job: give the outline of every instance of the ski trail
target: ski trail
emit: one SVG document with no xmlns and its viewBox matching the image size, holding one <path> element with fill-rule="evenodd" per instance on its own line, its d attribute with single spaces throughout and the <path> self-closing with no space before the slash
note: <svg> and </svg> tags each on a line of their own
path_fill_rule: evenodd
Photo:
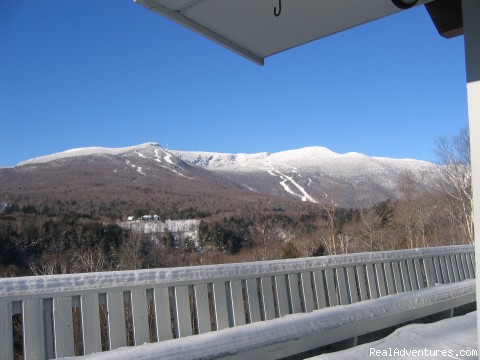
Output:
<svg viewBox="0 0 480 360">
<path fill-rule="evenodd" d="M 168 163 L 173 164 L 172 160 L 171 159 L 172 155 L 169 153 L 165 153 L 166 155 L 164 156 L 164 160 Z"/>
<path fill-rule="evenodd" d="M 171 161 L 172 154 L 169 153 L 163 150 L 164 156 L 162 157 L 160 153 L 161 149 L 155 149 L 154 152 L 155 158 L 154 160 L 159 163 L 162 163 L 162 159 L 166 162 L 175 166 L 178 167 L 178 165 L 174 164 L 172 160 Z M 191 177 L 187 176 L 176 170 L 164 165 L 158 165 L 161 167 L 174 173 L 178 175 L 189 179 L 194 179 Z"/>
<path fill-rule="evenodd" d="M 277 173 L 278 173 L 283 176 L 304 195 L 302 197 L 301 195 L 302 201 L 309 201 L 314 203 L 318 203 L 317 202 L 312 196 L 308 194 L 308 192 L 293 179 L 293 177 L 288 176 L 277 171 Z"/>
<path fill-rule="evenodd" d="M 154 159 L 155 161 L 160 163 L 162 162 L 161 157 L 159 153 L 160 151 L 159 149 L 155 149 L 154 151 L 155 159 Z"/>
<path fill-rule="evenodd" d="M 126 165 L 127 165 L 136 170 L 138 173 L 142 175 L 147 175 L 142 171 L 142 167 L 136 165 L 131 163 L 129 160 L 127 160 L 125 161 Z"/>
<path fill-rule="evenodd" d="M 280 171 L 276 170 L 272 168 L 273 169 L 268 170 L 268 173 L 273 176 L 278 176 L 283 180 L 279 183 L 287 193 L 300 197 L 304 202 L 309 201 L 313 203 L 317 203 L 317 201 L 301 186 L 294 180 L 292 176 L 289 176 L 280 172 Z M 287 183 L 288 182 L 301 192 L 302 196 L 294 192 Z"/>
<path fill-rule="evenodd" d="M 183 177 L 190 179 L 194 179 L 194 178 L 187 176 L 174 169 L 170 168 L 166 166 L 161 165 L 159 166 L 167 170 L 171 171 L 176 174 Z"/>
</svg>

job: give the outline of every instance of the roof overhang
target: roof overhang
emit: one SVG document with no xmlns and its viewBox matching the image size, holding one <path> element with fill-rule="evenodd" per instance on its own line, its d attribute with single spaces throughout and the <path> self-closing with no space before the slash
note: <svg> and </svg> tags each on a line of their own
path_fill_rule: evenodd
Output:
<svg viewBox="0 0 480 360">
<path fill-rule="evenodd" d="M 274 9 L 278 13 L 281 0 L 134 0 L 138 3 L 149 9 L 197 32 L 253 61 L 258 64 L 263 65 L 265 58 L 283 51 L 380 18 L 403 11 L 390 0 L 283 0 L 281 12 L 279 16 L 274 15 Z M 419 0 L 416 5 L 427 4 L 431 0 Z"/>
<path fill-rule="evenodd" d="M 437 0 L 425 5 L 440 35 L 446 38 L 452 38 L 463 34 L 464 30 L 463 28 L 462 5 L 461 0 Z"/>
</svg>

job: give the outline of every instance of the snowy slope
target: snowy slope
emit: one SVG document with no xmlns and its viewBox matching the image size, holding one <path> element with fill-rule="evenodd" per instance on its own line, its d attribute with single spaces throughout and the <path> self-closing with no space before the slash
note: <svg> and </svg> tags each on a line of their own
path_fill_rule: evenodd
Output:
<svg viewBox="0 0 480 360">
<path fill-rule="evenodd" d="M 338 154 L 324 147 L 310 147 L 273 153 L 264 152 L 251 154 L 241 153 L 237 154 L 225 153 L 166 150 L 157 143 L 148 143 L 124 148 L 113 148 L 93 147 L 74 149 L 21 162 L 18 166 L 46 164 L 54 161 L 92 157 L 105 160 L 114 155 L 142 176 L 148 176 L 151 168 L 163 168 L 176 175 L 191 178 L 185 170 L 187 166 L 208 171 L 238 186 L 256 193 L 286 197 L 312 203 L 327 202 L 340 206 L 349 207 L 368 206 L 387 199 L 397 200 L 403 196 L 398 187 L 405 177 L 410 177 L 419 191 L 432 190 L 438 182 L 438 167 L 431 163 L 410 159 L 396 159 L 377 157 L 370 157 L 363 154 L 352 152 L 344 154 Z"/>
<path fill-rule="evenodd" d="M 143 176 L 147 175 L 145 169 L 151 169 L 151 166 L 165 169 L 176 174 L 176 175 L 189 178 L 183 171 L 182 165 L 186 164 L 176 158 L 169 152 L 161 147 L 161 145 L 155 142 L 149 142 L 135 146 L 120 148 L 90 147 L 73 149 L 24 161 L 20 162 L 17 166 L 21 167 L 31 165 L 48 164 L 56 161 L 89 158 L 93 158 L 105 160 L 114 156 L 122 160 L 127 166 L 136 170 L 136 172 Z"/>
<path fill-rule="evenodd" d="M 379 171 L 386 168 L 395 168 L 405 170 L 430 169 L 433 165 L 427 162 L 410 159 L 396 159 L 377 157 L 371 157 L 358 153 L 352 152 L 344 154 L 339 154 L 323 147 L 308 147 L 300 149 L 285 151 L 274 153 L 238 154 L 207 152 L 170 151 L 176 156 L 185 161 L 208 169 L 220 171 L 250 171 L 267 170 L 275 168 L 287 170 L 316 170 L 321 169 L 331 174 L 341 174 L 346 175 L 361 171 L 360 169 L 372 171 Z"/>
<path fill-rule="evenodd" d="M 119 155 L 131 152 L 139 152 L 141 155 L 141 152 L 153 147 L 161 147 L 158 143 L 151 142 L 135 146 L 120 148 L 91 147 L 73 149 L 49 155 L 43 156 L 20 162 L 18 166 L 46 163 L 57 160 L 66 159 L 66 158 L 83 157 L 95 155 L 101 156 L 102 155 Z"/>
<path fill-rule="evenodd" d="M 378 202 L 388 198 L 397 199 L 401 197 L 397 187 L 405 176 L 409 176 L 423 190 L 431 190 L 438 175 L 437 166 L 431 163 L 410 159 L 396 159 L 377 157 L 370 157 L 363 154 L 352 152 L 341 155 L 323 147 L 307 147 L 305 148 L 274 153 L 238 154 L 198 152 L 172 151 L 175 156 L 187 162 L 221 174 L 231 180 L 253 191 L 288 196 L 315 203 L 327 200 L 343 206 L 355 206 L 366 201 Z"/>
</svg>

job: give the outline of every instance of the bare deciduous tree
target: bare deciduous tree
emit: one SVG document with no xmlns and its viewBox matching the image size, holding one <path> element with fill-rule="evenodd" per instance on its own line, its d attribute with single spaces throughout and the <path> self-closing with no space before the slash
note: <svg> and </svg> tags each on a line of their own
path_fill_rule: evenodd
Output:
<svg viewBox="0 0 480 360">
<path fill-rule="evenodd" d="M 107 267 L 107 259 L 103 251 L 101 251 L 94 249 L 86 249 L 76 253 L 74 259 L 72 267 L 75 272 L 94 272 L 105 271 Z"/>
<path fill-rule="evenodd" d="M 143 232 L 138 234 L 134 234 L 128 238 L 124 240 L 118 252 L 118 258 L 119 268 L 123 270 L 133 270 L 142 268 L 144 256 L 142 252 L 145 242 Z"/>
<path fill-rule="evenodd" d="M 465 127 L 451 140 L 441 137 L 436 140 L 436 154 L 439 161 L 442 166 L 441 171 L 445 184 L 443 188 L 451 200 L 446 209 L 449 214 L 457 224 L 463 235 L 469 243 L 473 243 L 473 200 L 471 178 L 470 147 L 470 142 L 469 129 Z"/>
</svg>

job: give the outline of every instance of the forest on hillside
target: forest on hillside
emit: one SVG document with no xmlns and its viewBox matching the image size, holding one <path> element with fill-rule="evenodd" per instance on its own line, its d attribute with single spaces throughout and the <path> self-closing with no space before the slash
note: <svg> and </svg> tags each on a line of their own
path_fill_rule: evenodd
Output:
<svg viewBox="0 0 480 360">
<path fill-rule="evenodd" d="M 386 201 L 363 209 L 346 209 L 323 205 L 306 212 L 278 208 L 267 210 L 240 211 L 210 215 L 202 219 L 198 231 L 198 242 L 186 241 L 180 246 L 176 246 L 172 235 L 167 232 L 153 242 L 150 236 L 122 228 L 115 223 L 99 221 L 88 214 L 80 214 L 73 211 L 59 214 L 51 212 L 39 211 L 33 206 L 9 206 L 0 216 L 0 270 L 2 276 L 9 276 L 119 270 L 196 265 L 329 255 L 336 254 L 470 243 L 466 224 L 467 220 L 459 207 L 455 207 L 450 196 L 441 192 L 422 195 L 396 202 Z"/>
<path fill-rule="evenodd" d="M 238 205 L 226 204 L 219 207 L 205 207 L 198 203 L 182 208 L 167 206 L 131 209 L 131 213 L 144 214 L 159 212 L 162 218 L 200 220 L 197 239 L 188 239 L 179 245 L 168 231 L 155 239 L 148 235 L 120 227 L 116 201 L 88 210 L 88 206 L 78 206 L 81 201 L 52 199 L 49 204 L 38 205 L 32 202 L 8 204 L 0 214 L 0 276 L 14 276 L 102 271 L 198 265 L 330 255 L 360 252 L 473 243 L 472 197 L 468 131 L 464 130 L 452 141 L 440 138 L 437 145 L 439 156 L 443 157 L 446 185 L 433 192 L 418 192 L 407 174 L 399 186 L 403 194 L 402 200 L 396 201 L 387 200 L 367 207 L 352 209 L 337 207 L 334 201 L 321 204 L 309 204 L 298 202 L 275 202 L 264 198 Z"/>
</svg>

